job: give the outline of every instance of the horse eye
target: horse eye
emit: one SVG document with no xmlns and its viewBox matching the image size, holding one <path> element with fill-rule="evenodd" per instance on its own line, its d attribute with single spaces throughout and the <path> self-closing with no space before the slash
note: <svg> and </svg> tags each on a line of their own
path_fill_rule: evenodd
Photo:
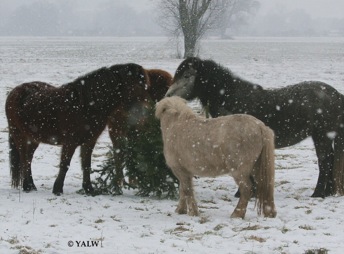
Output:
<svg viewBox="0 0 344 254">
<path fill-rule="evenodd" d="M 189 74 L 184 74 L 184 76 L 183 76 L 185 79 L 190 78 L 191 75 Z"/>
</svg>

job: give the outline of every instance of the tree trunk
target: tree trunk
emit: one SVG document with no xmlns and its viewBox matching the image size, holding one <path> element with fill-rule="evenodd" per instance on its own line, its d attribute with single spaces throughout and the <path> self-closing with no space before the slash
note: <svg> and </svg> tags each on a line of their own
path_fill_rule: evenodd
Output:
<svg viewBox="0 0 344 254">
<path fill-rule="evenodd" d="M 197 41 L 196 36 L 191 35 L 187 33 L 185 33 L 184 36 L 184 58 L 191 57 L 195 56 L 196 50 Z"/>
</svg>

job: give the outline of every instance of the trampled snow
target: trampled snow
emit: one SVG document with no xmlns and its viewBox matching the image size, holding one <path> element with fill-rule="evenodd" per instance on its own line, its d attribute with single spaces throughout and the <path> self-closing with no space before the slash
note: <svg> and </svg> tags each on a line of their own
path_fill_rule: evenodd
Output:
<svg viewBox="0 0 344 254">
<path fill-rule="evenodd" d="M 52 189 L 58 170 L 60 147 L 41 145 L 36 152 L 32 166 L 37 192 L 24 193 L 16 189 L 11 189 L 8 156 L 8 131 L 4 107 L 7 91 L 23 82 L 38 80 L 60 85 L 92 70 L 112 64 L 134 62 L 142 65 L 146 68 L 160 68 L 173 73 L 182 60 L 176 58 L 176 48 L 164 38 L 0 38 L 0 239 L 0 253 L 236 253 L 304 253 L 308 250 L 326 249 L 331 253 L 342 253 L 344 248 L 344 197 L 311 198 L 318 176 L 317 158 L 310 138 L 292 147 L 276 150 L 276 169 L 275 198 L 277 217 L 273 219 L 258 217 L 252 200 L 249 204 L 245 220 L 229 218 L 238 200 L 234 197 L 237 187 L 231 177 L 207 178 L 195 179 L 196 196 L 201 213 L 201 217 L 191 217 L 174 213 L 178 200 L 162 200 L 152 197 L 137 197 L 134 191 L 124 190 L 123 196 L 103 196 L 91 197 L 78 194 L 82 181 L 78 150 L 74 156 L 66 178 L 63 195 L 58 197 L 52 194 Z M 280 87 L 306 80 L 317 80 L 325 82 L 344 93 L 344 38 L 240 38 L 232 41 L 206 40 L 201 45 L 201 58 L 211 58 L 228 67 L 239 76 L 268 88 Z M 97 144 L 92 159 L 93 168 L 100 166 L 105 159 L 111 143 L 105 130 Z"/>
</svg>

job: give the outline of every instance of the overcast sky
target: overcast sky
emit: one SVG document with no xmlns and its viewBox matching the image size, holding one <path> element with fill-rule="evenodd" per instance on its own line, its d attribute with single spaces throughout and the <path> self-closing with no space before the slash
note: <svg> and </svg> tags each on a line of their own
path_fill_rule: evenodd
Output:
<svg viewBox="0 0 344 254">
<path fill-rule="evenodd" d="M 156 19 L 157 13 L 156 7 L 160 0 L 0 0 L 0 35 L 76 35 L 122 36 L 129 35 L 143 36 L 161 35 L 161 30 Z M 344 36 L 344 0 L 257 0 L 260 4 L 260 9 L 255 16 L 255 20 L 248 23 L 245 35 L 273 35 L 277 30 L 279 36 L 288 35 L 322 36 L 330 33 Z M 278 18 L 280 23 L 275 22 Z"/>
<path fill-rule="evenodd" d="M 261 4 L 261 13 L 265 13 L 270 11 L 275 8 L 303 9 L 310 15 L 314 18 L 319 17 L 327 17 L 344 18 L 344 0 L 258 0 Z"/>
<path fill-rule="evenodd" d="M 313 17 L 335 17 L 344 18 L 344 0 L 258 0 L 261 4 L 261 12 L 264 13 L 276 7 L 286 8 L 291 9 L 303 9 L 309 14 Z M 122 2 L 129 4 L 137 10 L 141 9 L 146 10 L 154 7 L 154 5 L 160 0 L 125 0 L 127 1 L 119 0 L 112 0 L 114 3 L 115 1 Z M 0 0 L 0 10 L 1 8 L 3 13 L 9 5 L 13 6 L 14 5 L 27 4 L 36 0 Z M 98 2 L 104 2 L 104 0 L 95 0 L 89 1 L 85 0 L 84 3 L 91 2 L 94 4 Z M 46 0 L 53 2 L 62 0 Z"/>
</svg>

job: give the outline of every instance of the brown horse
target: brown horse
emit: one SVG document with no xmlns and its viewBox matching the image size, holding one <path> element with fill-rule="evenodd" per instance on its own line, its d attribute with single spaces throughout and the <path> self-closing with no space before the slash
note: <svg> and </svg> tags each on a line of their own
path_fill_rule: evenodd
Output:
<svg viewBox="0 0 344 254">
<path fill-rule="evenodd" d="M 135 126 L 140 132 L 143 128 L 140 126 L 145 118 L 140 111 L 138 112 L 140 108 L 132 108 L 130 112 L 121 106 L 120 106 L 114 110 L 110 116 L 108 122 L 109 135 L 113 144 L 113 148 L 116 152 L 116 158 L 115 162 L 116 174 L 118 178 L 118 183 L 120 184 L 124 183 L 124 177 L 122 169 L 122 165 L 124 164 L 124 155 L 123 142 L 120 142 L 122 138 L 127 138 L 129 128 Z M 148 92 L 153 103 L 155 103 L 162 99 L 166 93 L 170 86 L 172 82 L 172 78 L 171 74 L 163 70 L 159 69 L 148 69 L 147 72 L 149 78 L 148 87 Z M 149 109 L 147 112 L 151 112 Z"/>
<path fill-rule="evenodd" d="M 92 193 L 93 189 L 90 179 L 91 157 L 92 152 L 98 138 L 106 126 L 108 118 L 115 108 L 121 107 L 127 111 L 135 105 L 145 106 L 148 97 L 147 86 L 148 75 L 140 65 L 130 63 L 101 68 L 64 85 L 57 87 L 41 82 L 24 83 L 14 88 L 9 94 L 6 101 L 6 111 L 9 127 L 10 161 L 12 180 L 12 186 L 16 188 L 21 184 L 24 191 L 36 190 L 31 173 L 31 162 L 35 151 L 41 142 L 53 145 L 62 145 L 62 148 L 59 173 L 53 187 L 53 194 L 60 195 L 63 191 L 64 180 L 70 164 L 71 159 L 77 147 L 81 145 L 81 164 L 83 172 L 83 187 L 86 193 Z"/>
<path fill-rule="evenodd" d="M 238 218 L 244 218 L 249 199 L 252 195 L 252 183 L 250 177 L 252 175 L 258 186 L 256 191 L 258 214 L 262 211 L 265 217 L 276 217 L 276 212 L 274 202 L 274 132 L 253 116 L 240 114 L 209 119 L 197 117 L 187 105 L 185 100 L 179 97 L 173 96 L 162 100 L 156 104 L 156 117 L 160 119 L 164 146 L 164 153 L 166 162 L 180 182 L 180 197 L 178 206 L 176 211 L 180 214 L 187 213 L 193 217 L 199 214 L 193 191 L 193 175 L 213 177 L 225 174 L 231 175 L 239 186 L 241 195 L 238 203 L 231 217 Z"/>
</svg>

